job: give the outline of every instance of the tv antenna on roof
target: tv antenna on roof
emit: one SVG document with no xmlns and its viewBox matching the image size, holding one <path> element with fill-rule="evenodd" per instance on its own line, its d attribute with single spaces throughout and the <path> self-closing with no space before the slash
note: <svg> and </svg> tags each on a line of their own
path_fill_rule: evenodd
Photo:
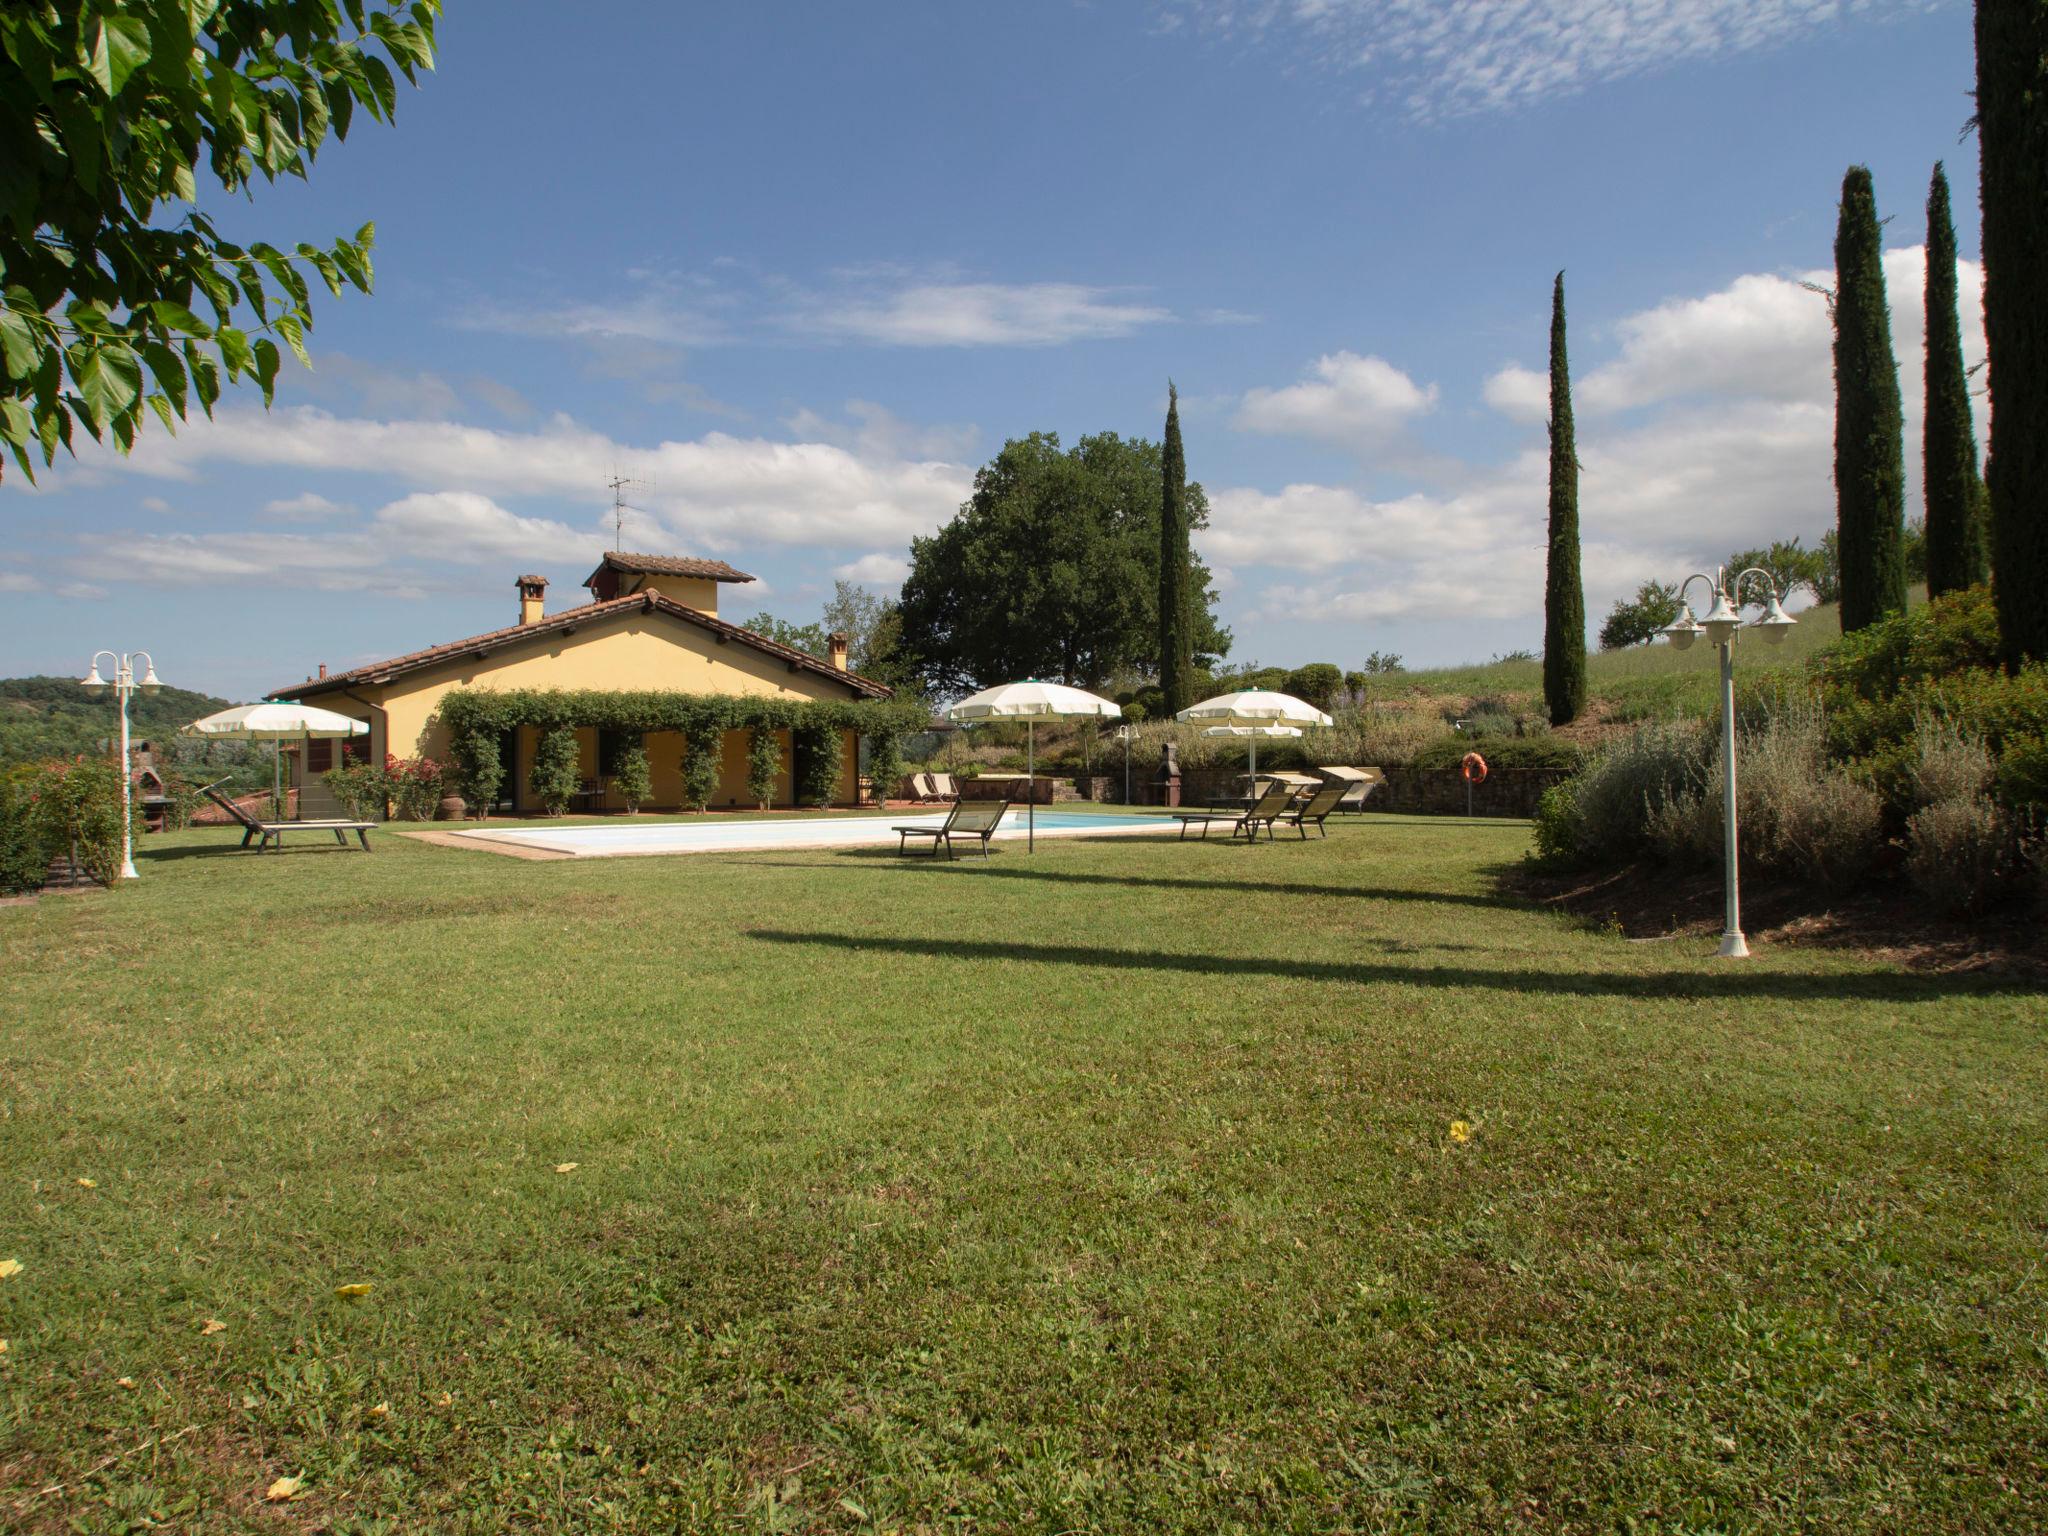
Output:
<svg viewBox="0 0 2048 1536">
<path fill-rule="evenodd" d="M 621 476 L 615 471 L 607 483 L 612 492 L 615 535 L 614 551 L 623 553 L 623 515 L 626 510 L 642 510 L 629 504 L 625 498 L 625 488 L 647 489 L 648 482 Z"/>
</svg>

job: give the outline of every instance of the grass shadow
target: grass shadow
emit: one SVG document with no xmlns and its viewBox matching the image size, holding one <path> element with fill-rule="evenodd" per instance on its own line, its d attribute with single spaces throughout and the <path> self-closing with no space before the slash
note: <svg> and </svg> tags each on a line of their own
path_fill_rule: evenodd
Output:
<svg viewBox="0 0 2048 1536">
<path fill-rule="evenodd" d="M 927 856 L 901 859 L 905 865 L 944 872 L 971 873 L 985 878 L 1182 891 L 1222 891 L 1315 898 L 1346 898 L 1485 907 L 1512 910 L 1537 910 L 1537 903 L 1507 895 L 1433 891 L 1424 889 L 1334 885 L 1296 881 L 1261 881 L 1229 878 L 1169 877 L 1044 869 L 990 862 L 985 866 L 979 856 L 970 854 L 950 863 L 942 857 L 935 863 Z M 841 852 L 837 857 L 898 860 L 893 850 L 858 849 Z M 734 863 L 793 868 L 811 867 L 790 861 L 734 859 Z"/>
<path fill-rule="evenodd" d="M 1239 954 L 1217 955 L 985 939 L 926 939 L 755 928 L 746 935 L 762 943 L 832 949 L 872 956 L 878 952 L 977 963 L 1007 961 L 1098 969 L 1147 971 L 1221 977 L 1240 983 L 1252 978 L 1312 980 L 1352 985 L 1388 984 L 1483 988 L 1507 993 L 1639 998 L 1649 1000 L 1729 998 L 1798 1001 L 1920 1002 L 1955 991 L 1979 995 L 2038 992 L 2034 985 L 2004 977 L 1921 976 L 1902 973 L 1795 975 L 1731 965 L 1726 969 L 1625 974 L 1512 970 L 1464 966 L 1435 966 L 1344 960 L 1291 959 Z"/>
</svg>

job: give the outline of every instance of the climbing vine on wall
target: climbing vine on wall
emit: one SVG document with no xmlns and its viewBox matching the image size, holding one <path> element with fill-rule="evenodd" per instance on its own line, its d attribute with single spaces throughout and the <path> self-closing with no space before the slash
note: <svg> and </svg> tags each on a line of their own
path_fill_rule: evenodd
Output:
<svg viewBox="0 0 2048 1536">
<path fill-rule="evenodd" d="M 689 741 L 714 741 L 727 730 L 792 731 L 830 735 L 835 742 L 846 730 L 869 736 L 894 736 L 924 723 L 925 705 L 897 700 L 800 700 L 660 691 L 455 689 L 444 696 L 439 708 L 458 774 L 473 802 L 486 784 L 494 791 L 504 772 L 497 745 L 503 733 L 525 725 L 543 732 L 592 728 L 626 733 L 679 732 Z"/>
</svg>

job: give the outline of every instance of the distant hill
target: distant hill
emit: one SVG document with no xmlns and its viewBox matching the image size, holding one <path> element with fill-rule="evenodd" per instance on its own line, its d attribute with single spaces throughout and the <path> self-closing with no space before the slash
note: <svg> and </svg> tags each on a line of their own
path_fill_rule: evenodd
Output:
<svg viewBox="0 0 2048 1536">
<path fill-rule="evenodd" d="M 96 752 L 119 737 L 118 707 L 110 689 L 87 690 L 76 679 L 41 676 L 0 680 L 0 764 Z M 131 701 L 129 712 L 131 740 L 170 741 L 180 726 L 229 706 L 231 701 L 169 686 L 150 692 L 138 692 Z"/>
</svg>

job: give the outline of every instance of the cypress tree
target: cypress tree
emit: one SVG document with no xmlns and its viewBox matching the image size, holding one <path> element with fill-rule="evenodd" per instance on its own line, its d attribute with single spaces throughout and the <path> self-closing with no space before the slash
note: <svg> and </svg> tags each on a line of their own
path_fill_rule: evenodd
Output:
<svg viewBox="0 0 2048 1536">
<path fill-rule="evenodd" d="M 1930 597 L 1983 582 L 1989 573 L 1974 436 L 1958 314 L 1956 245 L 1945 169 L 1938 161 L 1933 172 L 1927 204 L 1928 225 L 1925 294 L 1925 411 L 1923 425 L 1923 487 L 1925 507 L 1927 585 Z"/>
<path fill-rule="evenodd" d="M 1543 656 L 1545 697 L 1552 725 L 1561 725 L 1577 717 L 1584 708 L 1587 692 L 1585 619 L 1578 516 L 1578 473 L 1567 361 L 1563 271 L 1555 278 L 1550 338 L 1549 507 L 1545 640 Z"/>
<path fill-rule="evenodd" d="M 2048 579 L 2048 0 L 1977 0 L 1975 27 L 1986 326 L 1993 407 L 1988 465 L 1993 588 L 2007 665 L 2048 656 L 2048 602 L 2041 596 Z"/>
<path fill-rule="evenodd" d="M 1844 177 L 1835 249 L 1837 286 L 1834 298 L 1836 411 L 1835 460 L 1841 576 L 1840 622 L 1843 633 L 1856 631 L 1905 608 L 1902 413 L 1881 261 L 1880 229 L 1869 170 L 1853 165 Z"/>
<path fill-rule="evenodd" d="M 1186 477 L 1183 446 L 1177 411 L 1177 391 L 1169 380 L 1169 406 L 1164 431 L 1158 602 L 1160 638 L 1160 685 L 1168 712 L 1176 713 L 1193 703 L 1192 650 L 1189 571 L 1191 554 L 1185 485 Z"/>
</svg>

